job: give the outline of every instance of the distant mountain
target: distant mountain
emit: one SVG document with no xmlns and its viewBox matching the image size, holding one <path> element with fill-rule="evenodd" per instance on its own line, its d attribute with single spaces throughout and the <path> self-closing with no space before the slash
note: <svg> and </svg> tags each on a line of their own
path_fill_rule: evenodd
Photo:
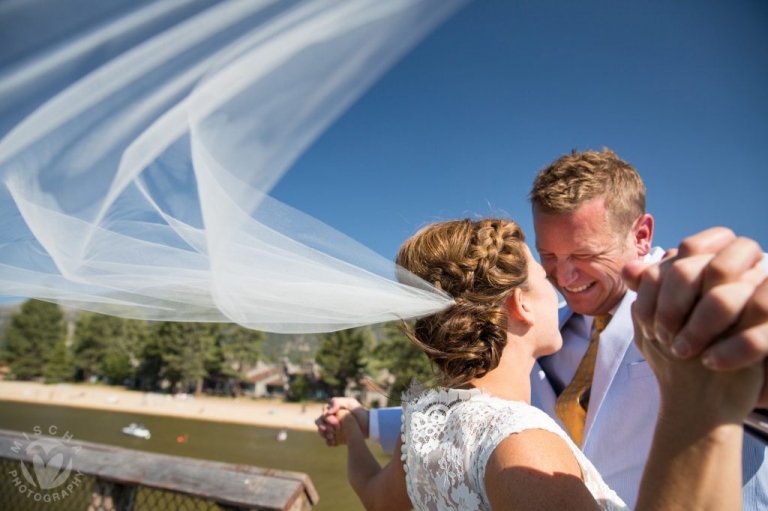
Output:
<svg viewBox="0 0 768 511">
<path fill-rule="evenodd" d="M 267 337 L 262 348 L 262 354 L 264 359 L 268 361 L 274 362 L 286 357 L 293 363 L 299 363 L 311 360 L 314 360 L 315 354 L 319 348 L 319 339 L 317 335 L 313 334 L 286 334 L 266 333 Z"/>
<path fill-rule="evenodd" d="M 275 362 L 283 358 L 287 358 L 293 363 L 298 363 L 313 360 L 320 346 L 320 334 L 286 334 L 266 333 L 267 337 L 264 343 L 262 350 L 263 358 L 268 361 Z M 382 341 L 388 335 L 383 331 L 384 324 L 378 324 L 370 326 L 375 338 L 374 342 L 374 346 Z"/>
</svg>

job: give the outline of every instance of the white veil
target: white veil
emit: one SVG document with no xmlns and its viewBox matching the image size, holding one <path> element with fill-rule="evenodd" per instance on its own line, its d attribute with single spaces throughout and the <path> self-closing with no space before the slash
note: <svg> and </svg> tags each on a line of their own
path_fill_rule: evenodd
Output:
<svg viewBox="0 0 768 511">
<path fill-rule="evenodd" d="M 452 302 L 446 295 L 349 238 L 269 196 L 270 190 L 307 146 L 400 57 L 463 4 L 465 0 L 68 0 L 7 0 L 0 7 L 0 294 L 38 298 L 82 309 L 126 317 L 162 320 L 234 322 L 256 329 L 281 333 L 330 331 L 433 313 Z"/>
</svg>

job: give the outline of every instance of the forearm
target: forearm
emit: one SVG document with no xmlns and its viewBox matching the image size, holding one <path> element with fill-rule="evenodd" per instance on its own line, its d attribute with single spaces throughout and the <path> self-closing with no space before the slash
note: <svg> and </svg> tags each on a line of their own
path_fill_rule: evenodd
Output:
<svg viewBox="0 0 768 511">
<path fill-rule="evenodd" d="M 689 421 L 681 420 L 678 408 L 677 417 L 673 416 L 674 411 L 660 414 L 654 439 L 642 479 L 636 511 L 657 510 L 671 511 L 741 509 L 741 487 L 742 477 L 741 448 L 743 440 L 743 431 L 739 422 L 723 420 L 720 424 L 703 427 L 700 417 L 691 416 Z"/>
<path fill-rule="evenodd" d="M 348 421 L 344 421 L 342 425 L 347 441 L 347 474 L 349 482 L 363 503 L 367 506 L 368 496 L 368 483 L 380 472 L 381 467 L 371 452 L 366 443 L 362 432 L 356 425 L 352 425 Z"/>
<path fill-rule="evenodd" d="M 367 510 L 377 509 L 377 503 L 385 502 L 376 493 L 377 486 L 375 482 L 376 478 L 381 472 L 382 468 L 371 452 L 359 427 L 351 420 L 343 420 L 342 427 L 347 443 L 347 476 L 350 484 Z"/>
<path fill-rule="evenodd" d="M 757 400 L 763 380 L 763 364 L 733 371 L 711 371 L 703 366 L 700 359 L 676 360 L 670 353 L 666 346 L 656 340 L 644 337 L 640 329 L 635 329 L 635 341 L 653 367 L 658 380 L 661 398 L 660 409 L 653 442 L 642 480 L 636 510 L 706 510 L 741 509 L 743 421 Z"/>
</svg>

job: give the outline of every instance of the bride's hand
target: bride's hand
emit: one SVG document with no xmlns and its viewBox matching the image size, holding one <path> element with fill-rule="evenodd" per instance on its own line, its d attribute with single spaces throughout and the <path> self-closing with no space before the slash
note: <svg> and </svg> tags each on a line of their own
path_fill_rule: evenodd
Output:
<svg viewBox="0 0 768 511">
<path fill-rule="evenodd" d="M 630 288 L 639 291 L 633 310 L 637 345 L 647 358 L 659 381 L 663 407 L 676 409 L 678 413 L 695 409 L 697 414 L 706 413 L 714 420 L 736 421 L 754 407 L 763 379 L 762 357 L 728 371 L 715 373 L 704 367 L 699 358 L 688 354 L 688 360 L 679 360 L 680 350 L 673 356 L 674 340 L 685 336 L 689 346 L 701 347 L 710 344 L 723 344 L 723 338 L 733 345 L 733 339 L 766 331 L 768 324 L 767 292 L 768 288 L 762 268 L 755 264 L 763 256 L 759 246 L 750 240 L 739 239 L 721 230 L 710 230 L 692 237 L 681 244 L 680 254 L 653 265 L 632 264 L 625 268 L 624 275 Z M 710 253 L 703 255 L 689 247 L 709 243 Z"/>
<path fill-rule="evenodd" d="M 636 343 L 657 376 L 661 397 L 661 404 L 653 441 L 636 509 L 741 509 L 741 449 L 744 438 L 742 422 L 758 400 L 764 380 L 764 360 L 768 350 L 768 307 L 768 285 L 759 263 L 763 252 L 756 243 L 735 237 L 731 231 L 714 229 L 690 238 L 680 246 L 680 250 L 657 265 L 635 263 L 627 266 L 623 273 L 629 287 L 639 293 L 632 309 Z M 742 357 L 739 364 L 716 370 L 709 368 L 700 354 L 719 347 L 738 352 L 739 340 L 750 339 L 758 349 L 749 357 Z M 687 350 L 679 350 L 681 339 Z"/>
<path fill-rule="evenodd" d="M 765 323 L 768 316 L 768 298 L 762 296 L 759 287 L 765 283 L 766 274 L 761 264 L 764 255 L 760 246 L 753 239 L 737 238 L 733 232 L 724 228 L 713 228 L 686 238 L 676 250 L 670 251 L 661 263 L 650 265 L 637 261 L 624 268 L 623 275 L 629 287 L 638 292 L 634 315 L 645 334 L 673 347 L 674 353 L 682 358 L 692 358 L 711 348 L 716 348 L 728 361 L 720 368 L 729 369 L 748 366 L 765 358 L 768 353 L 768 333 L 764 329 L 750 332 L 747 338 L 739 341 L 726 336 L 735 324 L 736 331 L 744 332 L 749 328 Z M 733 311 L 748 313 L 746 318 L 734 318 Z M 721 287 L 740 283 L 747 284 L 733 288 Z"/>
<path fill-rule="evenodd" d="M 340 425 L 340 427 L 334 430 L 334 437 L 335 445 L 345 445 L 347 442 L 347 437 L 351 427 L 357 430 L 362 430 L 361 426 L 358 421 L 353 412 L 347 409 L 339 409 L 336 415 Z"/>
<path fill-rule="evenodd" d="M 661 395 L 661 417 L 673 416 L 678 420 L 689 420 L 692 428 L 699 427 L 704 431 L 721 424 L 740 424 L 753 409 L 762 389 L 764 376 L 763 363 L 757 363 L 745 368 L 727 371 L 715 371 L 704 366 L 699 358 L 683 360 L 672 354 L 669 347 L 654 338 L 647 338 L 636 323 L 635 328 L 635 341 L 656 375 Z"/>
<path fill-rule="evenodd" d="M 322 415 L 315 420 L 318 433 L 325 441 L 328 446 L 334 446 L 338 445 L 335 440 L 337 438 L 341 424 L 339 413 L 342 409 L 351 412 L 357 421 L 364 436 L 367 438 L 368 434 L 369 411 L 360 404 L 356 399 L 347 397 L 335 397 L 330 400 L 328 404 L 324 405 Z"/>
</svg>

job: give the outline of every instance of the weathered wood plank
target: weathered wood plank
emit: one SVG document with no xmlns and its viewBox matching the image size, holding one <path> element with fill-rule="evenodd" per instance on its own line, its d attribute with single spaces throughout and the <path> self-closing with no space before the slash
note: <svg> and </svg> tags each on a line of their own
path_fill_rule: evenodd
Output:
<svg viewBox="0 0 768 511">
<path fill-rule="evenodd" d="M 309 509 L 318 502 L 319 497 L 309 477 L 303 473 L 224 463 L 137 451 L 76 440 L 72 440 L 68 447 L 73 449 L 73 470 L 105 480 L 125 485 L 141 485 L 152 488 L 176 492 L 207 499 L 230 506 L 267 511 L 288 511 Z M 27 453 L 27 446 L 39 437 L 6 430 L 0 430 L 0 457 L 15 459 L 31 462 L 33 453 Z"/>
</svg>

